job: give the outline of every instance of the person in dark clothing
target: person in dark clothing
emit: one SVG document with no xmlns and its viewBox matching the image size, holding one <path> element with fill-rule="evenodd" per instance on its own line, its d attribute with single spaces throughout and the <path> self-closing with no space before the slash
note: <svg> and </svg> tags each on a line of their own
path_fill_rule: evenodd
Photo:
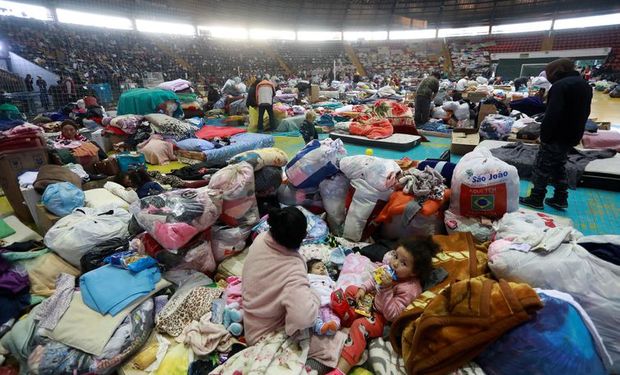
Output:
<svg viewBox="0 0 620 375">
<path fill-rule="evenodd" d="M 256 90 L 257 86 L 260 81 L 257 79 L 255 79 L 250 86 L 248 90 L 248 93 L 246 101 L 246 105 L 248 108 L 253 107 L 255 108 L 258 107 L 256 96 Z"/>
<path fill-rule="evenodd" d="M 568 191 L 567 174 L 565 166 L 569 150 L 580 142 L 585 129 L 585 124 L 590 114 L 592 95 L 592 89 L 576 70 L 572 61 L 567 59 L 558 59 L 548 64 L 545 69 L 548 81 L 553 84 L 548 95 L 548 102 L 541 128 L 541 143 L 533 171 L 532 178 L 533 187 L 529 196 L 518 198 L 521 204 L 538 209 L 544 209 L 543 202 L 556 209 L 566 209 L 568 205 Z M 546 187 L 551 179 L 555 189 L 553 197 L 545 199 L 547 191 Z"/>
<path fill-rule="evenodd" d="M 440 74 L 437 72 L 433 72 L 430 76 L 424 79 L 420 84 L 417 89 L 415 100 L 415 105 L 414 120 L 416 125 L 422 125 L 428 122 L 430 117 L 430 105 L 439 89 L 439 82 Z"/>
<path fill-rule="evenodd" d="M 40 96 L 41 104 L 44 108 L 46 111 L 49 107 L 49 100 L 47 90 L 47 84 L 45 80 L 40 76 L 38 76 L 38 78 L 36 82 L 36 84 L 39 88 L 40 92 Z"/>
<path fill-rule="evenodd" d="M 316 113 L 313 111 L 308 111 L 305 115 L 305 119 L 300 127 L 300 132 L 306 144 L 310 142 L 314 139 L 318 139 L 318 134 L 314 125 L 316 118 Z"/>
<path fill-rule="evenodd" d="M 537 114 L 544 113 L 546 109 L 546 106 L 544 102 L 545 88 L 540 88 L 535 94 L 522 99 L 511 101 L 509 105 L 511 109 L 519 111 L 531 117 Z"/>
<path fill-rule="evenodd" d="M 33 79 L 31 75 L 29 74 L 27 74 L 24 80 L 26 88 L 26 90 L 30 92 L 34 91 L 33 83 Z"/>
<path fill-rule="evenodd" d="M 214 105 L 220 98 L 220 94 L 217 88 L 213 83 L 209 87 L 207 95 L 208 100 L 207 109 L 208 110 L 212 109 Z"/>
<path fill-rule="evenodd" d="M 527 77 L 522 77 L 515 79 L 513 82 L 515 89 L 516 92 L 520 91 L 520 88 L 523 87 L 527 87 L 527 82 L 528 84 L 529 78 Z"/>
</svg>

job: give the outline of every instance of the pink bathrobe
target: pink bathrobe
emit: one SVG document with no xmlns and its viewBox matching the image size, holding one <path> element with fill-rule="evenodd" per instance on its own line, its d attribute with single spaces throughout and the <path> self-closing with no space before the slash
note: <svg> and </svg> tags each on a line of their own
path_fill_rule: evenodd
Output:
<svg viewBox="0 0 620 375">
<path fill-rule="evenodd" d="M 283 328 L 289 336 L 298 331 L 312 326 L 317 315 L 320 303 L 319 297 L 311 290 L 307 275 L 306 262 L 299 253 L 279 245 L 271 236 L 268 231 L 259 235 L 251 246 L 243 268 L 242 278 L 245 337 L 249 345 L 255 344 L 263 335 Z M 347 335 L 339 331 L 335 336 L 312 336 L 310 344 L 309 356 L 331 367 L 335 367 Z"/>
</svg>

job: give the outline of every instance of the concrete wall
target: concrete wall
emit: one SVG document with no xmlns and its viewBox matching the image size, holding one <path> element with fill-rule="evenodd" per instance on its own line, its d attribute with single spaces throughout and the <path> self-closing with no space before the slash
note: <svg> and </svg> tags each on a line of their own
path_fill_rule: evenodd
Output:
<svg viewBox="0 0 620 375">
<path fill-rule="evenodd" d="M 36 84 L 37 76 L 41 76 L 47 83 L 48 88 L 56 83 L 60 78 L 58 75 L 54 74 L 43 68 L 18 55 L 10 51 L 10 71 L 15 74 L 19 75 L 20 77 L 25 78 L 27 74 L 31 74 L 33 78 L 34 88 L 38 91 Z"/>
</svg>

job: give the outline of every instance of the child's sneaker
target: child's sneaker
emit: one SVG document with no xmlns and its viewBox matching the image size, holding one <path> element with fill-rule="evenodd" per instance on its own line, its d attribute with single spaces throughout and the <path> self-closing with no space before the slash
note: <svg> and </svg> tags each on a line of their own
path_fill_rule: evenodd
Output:
<svg viewBox="0 0 620 375">
<path fill-rule="evenodd" d="M 325 335 L 330 336 L 335 335 L 336 331 L 338 330 L 338 326 L 336 322 L 334 320 L 323 323 L 320 329 L 320 331 L 321 335 Z"/>
</svg>

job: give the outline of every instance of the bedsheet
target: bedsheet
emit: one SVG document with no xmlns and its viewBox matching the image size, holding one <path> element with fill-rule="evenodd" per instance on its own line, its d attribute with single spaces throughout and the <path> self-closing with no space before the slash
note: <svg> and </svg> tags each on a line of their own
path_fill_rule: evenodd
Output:
<svg viewBox="0 0 620 375">
<path fill-rule="evenodd" d="M 255 149 L 271 147 L 274 145 L 274 140 L 273 135 L 256 133 L 241 133 L 232 136 L 230 145 L 215 149 L 209 150 L 203 152 L 206 156 L 207 161 L 218 164 L 226 164 L 227 160 L 236 155 L 242 152 Z"/>
<path fill-rule="evenodd" d="M 238 128 L 217 126 L 205 125 L 200 130 L 195 133 L 196 137 L 203 139 L 210 140 L 216 137 L 230 137 L 234 135 L 247 132 L 245 129 Z"/>
</svg>

